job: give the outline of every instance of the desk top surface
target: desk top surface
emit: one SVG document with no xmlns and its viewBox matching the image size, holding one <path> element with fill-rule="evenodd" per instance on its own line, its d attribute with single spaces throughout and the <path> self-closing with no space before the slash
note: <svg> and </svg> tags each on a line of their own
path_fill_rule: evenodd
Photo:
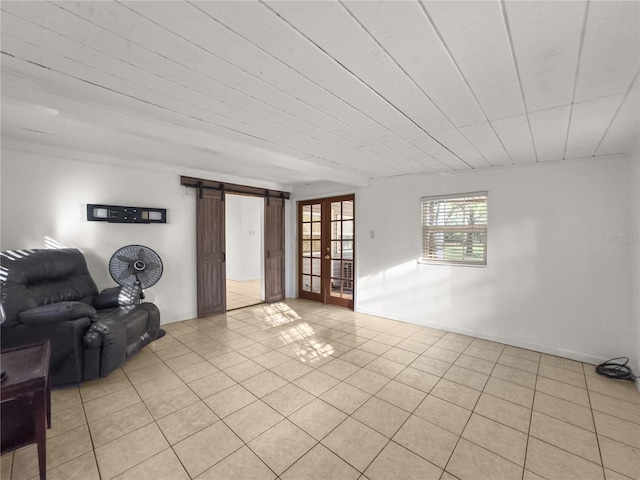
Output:
<svg viewBox="0 0 640 480">
<path fill-rule="evenodd" d="M 7 374 L 6 379 L 1 382 L 0 387 L 1 396 L 3 400 L 20 393 L 18 390 L 26 390 L 38 388 L 46 384 L 49 372 L 50 344 L 48 341 L 46 343 L 8 350 L 4 352 L 0 353 L 0 365 L 2 370 L 6 370 Z"/>
</svg>

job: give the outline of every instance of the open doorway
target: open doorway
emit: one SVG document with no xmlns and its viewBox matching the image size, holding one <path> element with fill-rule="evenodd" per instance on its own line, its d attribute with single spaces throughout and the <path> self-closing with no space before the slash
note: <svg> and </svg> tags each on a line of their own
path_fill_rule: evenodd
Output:
<svg viewBox="0 0 640 480">
<path fill-rule="evenodd" d="M 226 224 L 225 233 L 226 255 L 226 294 L 227 310 L 231 310 L 261 303 L 264 301 L 264 260 L 263 256 L 264 248 L 264 199 L 254 196 L 227 194 L 225 198 L 225 214 Z"/>
<path fill-rule="evenodd" d="M 181 176 L 181 186 L 196 188 L 197 285 L 197 314 L 198 318 L 224 313 L 227 309 L 226 272 L 226 218 L 225 197 L 234 194 L 260 198 L 261 208 L 256 210 L 261 217 L 259 224 L 264 230 L 253 229 L 262 244 L 261 258 L 262 298 L 267 303 L 279 302 L 285 298 L 285 207 L 289 194 L 283 191 L 265 190 L 254 187 Z"/>
</svg>

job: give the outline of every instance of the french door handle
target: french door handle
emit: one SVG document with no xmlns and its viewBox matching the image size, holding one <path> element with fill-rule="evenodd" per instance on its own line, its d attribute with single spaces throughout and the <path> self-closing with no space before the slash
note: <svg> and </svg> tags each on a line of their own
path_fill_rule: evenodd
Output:
<svg viewBox="0 0 640 480">
<path fill-rule="evenodd" d="M 329 260 L 331 258 L 330 255 L 326 254 L 324 258 L 327 260 Z"/>
</svg>

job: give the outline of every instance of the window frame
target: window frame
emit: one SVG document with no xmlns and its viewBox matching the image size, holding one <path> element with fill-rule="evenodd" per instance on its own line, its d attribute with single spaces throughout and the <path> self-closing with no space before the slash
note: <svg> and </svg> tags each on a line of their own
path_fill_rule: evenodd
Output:
<svg viewBox="0 0 640 480">
<path fill-rule="evenodd" d="M 489 198 L 488 191 L 477 191 L 455 194 L 425 196 L 420 198 L 420 209 L 421 249 L 418 263 L 422 264 L 439 265 L 481 267 L 486 267 L 488 264 L 488 208 Z M 485 205 L 485 223 L 478 229 L 477 233 L 484 233 L 484 244 L 480 243 L 484 248 L 483 260 L 475 261 L 467 259 L 458 260 L 430 258 L 422 257 L 426 250 L 425 243 L 426 234 L 424 230 L 430 228 L 426 223 L 426 217 L 424 210 L 429 202 L 447 201 L 447 200 L 460 202 L 477 197 L 483 197 Z M 455 229 L 451 226 L 441 225 L 438 227 L 444 227 L 452 233 L 456 233 Z M 467 228 L 462 228 L 459 233 L 469 233 Z M 431 227 L 435 230 L 441 230 L 436 233 L 444 233 L 441 228 L 439 229 Z"/>
</svg>

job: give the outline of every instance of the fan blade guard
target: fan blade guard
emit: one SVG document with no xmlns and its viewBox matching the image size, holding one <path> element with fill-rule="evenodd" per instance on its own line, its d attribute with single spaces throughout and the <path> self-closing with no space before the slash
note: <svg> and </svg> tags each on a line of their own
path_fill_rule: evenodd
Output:
<svg viewBox="0 0 640 480">
<path fill-rule="evenodd" d="M 114 281 L 120 285 L 128 285 L 136 283 L 136 278 L 143 289 L 155 285 L 162 275 L 163 269 L 162 261 L 159 256 L 155 251 L 148 247 L 140 245 L 129 245 L 121 248 L 112 255 L 109 264 L 109 271 Z"/>
</svg>

